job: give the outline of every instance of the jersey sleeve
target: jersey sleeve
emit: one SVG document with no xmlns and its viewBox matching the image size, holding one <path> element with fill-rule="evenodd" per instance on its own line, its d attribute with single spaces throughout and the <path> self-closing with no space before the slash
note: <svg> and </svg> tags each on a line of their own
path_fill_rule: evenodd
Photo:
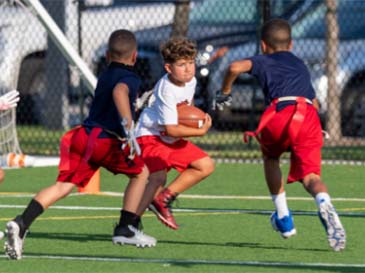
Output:
<svg viewBox="0 0 365 273">
<path fill-rule="evenodd" d="M 263 59 L 261 55 L 257 55 L 249 58 L 247 59 L 250 60 L 252 63 L 252 67 L 250 72 L 249 73 L 253 76 L 257 77 L 260 81 L 263 76 L 261 71 L 263 71 L 262 66 L 263 68 Z"/>
<path fill-rule="evenodd" d="M 176 107 L 177 103 L 176 98 L 172 89 L 174 87 L 165 83 L 159 91 L 157 97 L 159 103 L 157 105 L 157 123 L 160 125 L 176 125 L 178 124 L 178 120 L 177 109 Z"/>
</svg>

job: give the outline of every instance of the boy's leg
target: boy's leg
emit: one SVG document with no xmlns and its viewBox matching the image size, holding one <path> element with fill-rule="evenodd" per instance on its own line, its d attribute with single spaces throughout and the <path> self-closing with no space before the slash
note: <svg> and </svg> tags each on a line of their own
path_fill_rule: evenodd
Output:
<svg viewBox="0 0 365 273">
<path fill-rule="evenodd" d="M 156 245 L 156 239 L 143 233 L 143 232 L 139 230 L 140 216 L 136 214 L 143 196 L 148 175 L 148 170 L 145 165 L 142 171 L 139 175 L 130 176 L 130 181 L 125 191 L 123 203 L 123 208 L 121 212 L 120 220 L 117 226 L 115 227 L 112 239 L 113 243 L 117 244 L 128 244 L 135 245 L 138 247 L 151 247 Z"/>
<path fill-rule="evenodd" d="M 139 175 L 130 176 L 130 180 L 125 190 L 124 194 L 123 205 L 123 209 L 131 212 L 136 213 L 141 202 L 146 186 L 146 182 L 148 178 L 149 173 L 147 168 L 148 167 L 144 166 L 142 171 Z"/>
<path fill-rule="evenodd" d="M 330 196 L 329 196 L 326 185 L 322 181 L 319 175 L 312 173 L 305 176 L 302 183 L 304 187 L 315 199 L 318 209 L 318 215 L 326 231 L 327 237 L 329 244 L 335 251 L 339 251 L 344 249 L 346 244 L 346 233 L 335 209 L 331 202 Z"/>
<path fill-rule="evenodd" d="M 137 215 L 142 215 L 149 206 L 153 200 L 155 196 L 159 194 L 162 190 L 162 188 L 166 183 L 167 176 L 167 172 L 165 170 L 161 170 L 150 174 L 148 178 L 148 182 L 145 189 L 143 197 L 137 211 Z"/>
<path fill-rule="evenodd" d="M 188 167 L 188 168 L 181 172 L 167 188 L 172 192 L 178 194 L 183 192 L 192 187 L 210 175 L 214 170 L 214 164 L 213 160 L 209 157 L 205 157 L 192 162 Z"/>
<path fill-rule="evenodd" d="M 194 161 L 174 179 L 171 184 L 157 195 L 154 199 L 150 206 L 150 208 L 157 216 L 159 220 L 167 226 L 173 229 L 178 229 L 178 226 L 172 214 L 171 209 L 171 204 L 176 198 L 179 193 L 181 193 L 195 185 L 211 174 L 214 170 L 214 164 L 213 160 L 209 157 L 205 157 Z"/>
<path fill-rule="evenodd" d="M 66 196 L 73 190 L 74 184 L 58 182 L 50 187 L 44 189 L 37 194 L 31 201 L 23 213 L 7 223 L 6 226 L 7 239 L 4 245 L 5 253 L 10 259 L 21 259 L 26 233 L 29 227 L 36 218 L 47 208 L 58 200 Z"/>
<path fill-rule="evenodd" d="M 293 219 L 290 211 L 288 208 L 284 186 L 284 181 L 281 172 L 278 158 L 274 158 L 266 156 L 264 156 L 264 171 L 267 184 L 269 190 L 276 210 L 271 216 L 270 220 L 274 230 L 279 231 L 283 238 L 288 238 L 296 234 L 296 230 L 294 226 Z"/>
</svg>

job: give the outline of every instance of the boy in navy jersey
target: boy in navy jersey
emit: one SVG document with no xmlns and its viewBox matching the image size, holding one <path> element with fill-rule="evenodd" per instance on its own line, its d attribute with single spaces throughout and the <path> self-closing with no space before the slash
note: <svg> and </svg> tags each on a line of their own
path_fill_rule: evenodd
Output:
<svg viewBox="0 0 365 273">
<path fill-rule="evenodd" d="M 261 47 L 263 55 L 255 56 L 231 63 L 225 75 L 221 91 L 217 92 L 215 104 L 220 109 L 229 104 L 232 99 L 230 95 L 232 84 L 238 75 L 246 72 L 251 74 L 257 78 L 263 90 L 267 107 L 255 132 L 245 132 L 245 141 L 250 136 L 256 137 L 261 147 L 263 158 L 266 181 L 276 210 L 270 218 L 273 228 L 281 233 L 284 238 L 288 238 L 296 234 L 291 211 L 288 209 L 282 176 L 279 163 L 280 156 L 287 151 L 291 152 L 290 170 L 287 182 L 291 183 L 297 181 L 301 182 L 307 192 L 314 197 L 319 210 L 318 214 L 327 234 L 327 238 L 330 245 L 336 252 L 345 248 L 346 238 L 345 231 L 331 202 L 326 186 L 320 178 L 321 164 L 322 131 L 317 111 L 318 103 L 315 97 L 315 92 L 311 84 L 309 72 L 302 60 L 298 58 L 290 52 L 292 45 L 290 25 L 283 19 L 273 19 L 264 24 L 261 31 Z"/>
<path fill-rule="evenodd" d="M 134 34 L 126 30 L 116 30 L 111 34 L 108 44 L 107 59 L 109 64 L 105 72 L 101 74 L 95 92 L 95 97 L 92 103 L 89 115 L 82 125 L 71 130 L 62 137 L 60 147 L 60 154 L 59 173 L 56 183 L 42 190 L 33 198 L 24 212 L 6 225 L 7 240 L 4 247 L 6 255 L 12 259 L 21 259 L 24 240 L 28 229 L 32 222 L 46 209 L 55 202 L 71 193 L 75 186 L 85 186 L 99 167 L 103 167 L 115 174 L 123 173 L 127 175 L 130 179 L 124 195 L 123 207 L 118 225 L 116 225 L 112 239 L 113 243 L 130 244 L 143 247 L 156 245 L 155 239 L 142 233 L 138 228 L 140 219 L 136 214 L 137 209 L 142 198 L 149 173 L 144 163 L 134 151 L 139 150 L 133 138 L 133 124 L 134 104 L 140 83 L 139 77 L 131 70 L 137 58 L 137 44 Z"/>
</svg>

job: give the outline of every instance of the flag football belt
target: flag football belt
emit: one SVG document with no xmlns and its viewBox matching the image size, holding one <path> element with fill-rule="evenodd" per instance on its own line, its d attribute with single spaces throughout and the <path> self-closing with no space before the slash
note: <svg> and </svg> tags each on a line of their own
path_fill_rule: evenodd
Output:
<svg viewBox="0 0 365 273">
<path fill-rule="evenodd" d="M 284 97 L 276 98 L 271 102 L 270 106 L 266 109 L 261 118 L 258 126 L 256 131 L 248 131 L 244 132 L 243 137 L 244 143 L 248 143 L 250 137 L 255 137 L 260 143 L 261 141 L 259 134 L 268 123 L 274 116 L 277 112 L 276 107 L 279 102 L 290 101 L 296 101 L 296 107 L 295 112 L 290 122 L 289 129 L 289 135 L 291 135 L 293 140 L 295 139 L 299 131 L 304 120 L 307 108 L 307 104 L 312 104 L 312 101 L 304 97 L 290 96 L 286 96 Z"/>
<path fill-rule="evenodd" d="M 61 171 L 65 171 L 70 169 L 70 155 L 69 157 L 72 140 L 72 139 L 76 132 L 82 128 L 82 126 L 77 126 L 69 131 L 62 137 L 61 146 L 60 148 L 63 155 L 60 162 L 59 166 L 59 170 Z M 93 151 L 93 147 L 95 143 L 95 140 L 102 130 L 102 128 L 93 128 L 90 133 L 88 138 L 87 145 L 86 149 L 82 158 L 81 164 L 87 164 L 91 156 Z"/>
</svg>

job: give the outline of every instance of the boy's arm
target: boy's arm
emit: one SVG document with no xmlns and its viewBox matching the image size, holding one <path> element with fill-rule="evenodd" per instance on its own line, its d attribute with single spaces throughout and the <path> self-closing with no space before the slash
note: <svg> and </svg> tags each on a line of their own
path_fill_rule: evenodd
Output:
<svg viewBox="0 0 365 273">
<path fill-rule="evenodd" d="M 129 94 L 129 89 L 127 85 L 122 83 L 118 83 L 115 87 L 113 91 L 113 96 L 114 102 L 121 118 L 123 120 L 127 120 L 127 124 L 124 126 L 128 129 L 132 128 L 131 127 L 132 121 L 132 116 L 130 106 L 128 92 Z"/>
<path fill-rule="evenodd" d="M 195 128 L 189 127 L 182 125 L 165 125 L 165 134 L 172 137 L 190 137 L 201 136 L 205 135 L 211 126 L 212 124 L 212 120 L 209 114 L 206 114 L 205 122 L 201 128 Z"/>
<path fill-rule="evenodd" d="M 241 61 L 236 61 L 230 64 L 225 74 L 221 90 L 223 95 L 227 95 L 230 94 L 233 82 L 235 81 L 239 74 L 243 73 L 248 72 L 252 69 L 252 61 L 250 60 L 239 60 Z"/>
<path fill-rule="evenodd" d="M 215 98 L 213 102 L 213 110 L 215 110 L 217 106 L 218 110 L 223 110 L 224 106 L 230 106 L 232 101 L 232 98 L 230 94 L 233 82 L 235 81 L 239 74 L 243 73 L 248 72 L 252 69 L 252 61 L 250 60 L 240 60 L 232 63 L 230 65 L 226 71 L 223 81 L 221 90 L 218 90 L 215 95 Z"/>
<path fill-rule="evenodd" d="M 141 150 L 137 141 L 134 134 L 134 123 L 132 117 L 129 100 L 129 89 L 127 85 L 123 83 L 118 83 L 115 87 L 113 91 L 113 98 L 119 114 L 122 120 L 122 124 L 124 131 L 126 135 L 127 143 L 124 145 L 128 145 L 130 148 L 130 157 L 134 159 L 134 154 L 141 155 Z M 122 145 L 122 149 L 124 149 L 123 147 Z"/>
</svg>

